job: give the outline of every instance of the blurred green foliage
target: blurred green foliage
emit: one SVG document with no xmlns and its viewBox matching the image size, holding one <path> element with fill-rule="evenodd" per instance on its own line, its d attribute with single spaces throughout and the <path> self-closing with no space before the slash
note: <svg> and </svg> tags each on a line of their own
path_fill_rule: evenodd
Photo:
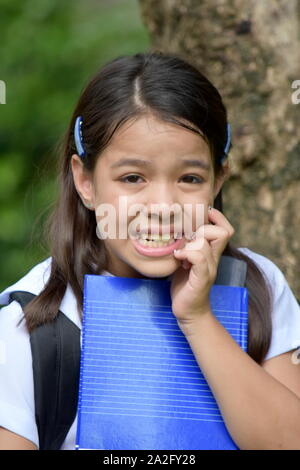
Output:
<svg viewBox="0 0 300 470">
<path fill-rule="evenodd" d="M 142 23 L 137 0 L 22 0 L 0 0 L 0 79 L 6 83 L 6 104 L 0 104 L 0 291 L 15 282 L 37 263 L 50 256 L 41 238 L 41 228 L 51 204 L 56 197 L 55 166 L 57 144 L 66 130 L 70 118 L 81 91 L 88 80 L 101 65 L 118 56 L 148 50 L 150 46 L 148 34 Z"/>
</svg>

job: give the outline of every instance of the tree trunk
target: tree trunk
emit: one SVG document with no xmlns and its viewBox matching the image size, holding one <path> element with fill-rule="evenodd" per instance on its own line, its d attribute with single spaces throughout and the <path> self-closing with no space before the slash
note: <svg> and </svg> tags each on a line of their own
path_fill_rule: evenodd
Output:
<svg viewBox="0 0 300 470">
<path fill-rule="evenodd" d="M 224 213 L 237 231 L 232 241 L 237 246 L 245 246 L 271 259 L 282 269 L 294 293 L 300 300 L 300 183 L 300 135 L 299 130 L 300 104 L 293 98 L 297 92 L 292 87 L 293 82 L 300 79 L 300 5 L 297 0 L 250 1 L 238 0 L 139 0 L 142 19 L 150 34 L 152 49 L 167 52 L 178 53 L 202 71 L 219 90 L 227 107 L 229 119 L 233 130 L 233 147 L 230 153 L 231 176 L 223 188 Z"/>
</svg>

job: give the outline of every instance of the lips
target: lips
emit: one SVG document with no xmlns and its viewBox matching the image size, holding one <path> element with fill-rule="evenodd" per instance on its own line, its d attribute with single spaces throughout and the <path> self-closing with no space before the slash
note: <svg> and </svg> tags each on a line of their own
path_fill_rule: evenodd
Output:
<svg viewBox="0 0 300 470">
<path fill-rule="evenodd" d="M 182 244 L 182 240 L 180 239 L 176 240 L 170 245 L 165 246 L 161 247 L 150 247 L 141 245 L 138 241 L 139 240 L 131 239 L 133 245 L 136 251 L 140 254 L 144 256 L 151 257 L 159 257 L 173 254 L 174 249 L 179 249 L 180 245 Z"/>
</svg>

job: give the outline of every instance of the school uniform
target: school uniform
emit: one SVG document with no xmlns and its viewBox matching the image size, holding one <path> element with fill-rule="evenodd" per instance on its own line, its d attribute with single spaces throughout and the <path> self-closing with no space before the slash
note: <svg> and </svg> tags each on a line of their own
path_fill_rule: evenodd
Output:
<svg viewBox="0 0 300 470">
<path fill-rule="evenodd" d="M 23 315 L 22 309 L 18 302 L 14 301 L 8 304 L 10 292 L 17 290 L 27 291 L 37 295 L 42 291 L 50 275 L 51 256 L 35 266 L 23 277 L 0 293 L 0 305 L 4 305 L 0 311 L 0 426 L 5 428 L 31 441 L 38 447 L 39 441 L 35 417 L 34 395 L 32 361 L 30 338 L 24 320 L 18 327 L 17 325 Z M 283 274 L 271 260 L 246 248 L 238 248 L 255 262 L 263 271 L 270 282 L 273 296 L 272 319 L 272 333 L 271 344 L 265 360 L 300 347 L 300 308 Z M 81 329 L 81 322 L 77 310 L 76 299 L 69 284 L 59 308 L 65 315 Z M 60 450 L 73 450 L 75 446 L 77 423 L 77 415 Z M 112 276 L 106 271 L 102 271 L 103 275 Z"/>
</svg>

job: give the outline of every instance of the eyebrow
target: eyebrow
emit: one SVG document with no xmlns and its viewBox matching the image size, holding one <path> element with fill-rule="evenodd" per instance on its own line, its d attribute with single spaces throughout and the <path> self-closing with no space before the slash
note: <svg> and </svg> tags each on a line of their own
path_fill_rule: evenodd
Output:
<svg viewBox="0 0 300 470">
<path fill-rule="evenodd" d="M 142 168 L 146 167 L 150 167 L 154 165 L 151 161 L 139 159 L 129 158 L 122 158 L 117 162 L 112 165 L 111 164 L 111 168 L 118 168 L 124 166 L 137 166 Z M 203 169 L 208 171 L 210 167 L 211 166 L 207 163 L 201 160 L 195 159 L 182 159 L 179 166 L 184 167 L 195 167 Z"/>
</svg>

